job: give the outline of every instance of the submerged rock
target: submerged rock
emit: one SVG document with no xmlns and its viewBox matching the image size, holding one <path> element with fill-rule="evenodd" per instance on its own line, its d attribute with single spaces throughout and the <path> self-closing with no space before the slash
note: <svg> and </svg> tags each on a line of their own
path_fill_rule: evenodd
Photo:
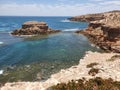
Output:
<svg viewBox="0 0 120 90">
<path fill-rule="evenodd" d="M 25 22 L 22 26 L 22 28 L 14 30 L 11 34 L 14 35 L 33 35 L 44 34 L 48 34 L 53 33 L 60 32 L 60 30 L 53 30 L 50 28 L 48 26 L 46 22 L 42 22 L 32 21 L 27 21 L 29 22 Z"/>
</svg>

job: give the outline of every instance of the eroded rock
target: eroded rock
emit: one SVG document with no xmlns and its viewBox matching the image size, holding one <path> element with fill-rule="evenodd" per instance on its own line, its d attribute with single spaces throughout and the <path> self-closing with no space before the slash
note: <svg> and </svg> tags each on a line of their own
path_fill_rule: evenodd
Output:
<svg viewBox="0 0 120 90">
<path fill-rule="evenodd" d="M 44 34 L 48 34 L 53 33 L 60 32 L 60 30 L 52 30 L 52 29 L 48 27 L 47 23 L 43 22 L 31 21 L 27 21 L 29 22 L 25 22 L 22 26 L 22 28 L 14 30 L 11 34 L 14 35 L 33 35 Z"/>
<path fill-rule="evenodd" d="M 77 33 L 81 33 L 87 36 L 90 41 L 94 43 L 94 44 L 107 51 L 111 51 L 120 53 L 120 42 L 119 44 L 120 40 L 120 11 L 111 11 L 113 12 L 100 13 L 100 15 L 104 15 L 104 18 L 100 20 L 96 19 L 95 21 L 90 21 L 89 24 L 88 28 L 85 30 L 75 32 Z M 94 18 L 94 15 L 93 16 Z"/>
</svg>

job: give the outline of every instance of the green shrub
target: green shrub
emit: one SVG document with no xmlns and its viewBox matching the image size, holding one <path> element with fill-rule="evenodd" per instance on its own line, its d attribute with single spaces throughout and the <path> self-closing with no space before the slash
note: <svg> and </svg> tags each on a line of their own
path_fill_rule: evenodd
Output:
<svg viewBox="0 0 120 90">
<path fill-rule="evenodd" d="M 88 68 L 92 68 L 97 65 L 99 64 L 95 62 L 96 63 L 91 63 L 86 66 Z"/>
<path fill-rule="evenodd" d="M 120 59 L 120 55 L 115 55 L 113 56 L 109 59 L 106 61 L 113 61 L 117 59 Z"/>
<path fill-rule="evenodd" d="M 93 68 L 91 68 L 88 73 L 90 75 L 95 76 L 99 71 L 99 69 Z"/>
<path fill-rule="evenodd" d="M 56 85 L 49 88 L 49 90 L 120 90 L 120 82 L 114 81 L 110 78 L 108 79 L 103 79 L 99 77 L 96 77 L 96 78 L 88 80 L 89 81 L 83 80 L 85 79 L 73 80 L 71 81 L 66 84 L 67 83 L 61 83 Z"/>
</svg>

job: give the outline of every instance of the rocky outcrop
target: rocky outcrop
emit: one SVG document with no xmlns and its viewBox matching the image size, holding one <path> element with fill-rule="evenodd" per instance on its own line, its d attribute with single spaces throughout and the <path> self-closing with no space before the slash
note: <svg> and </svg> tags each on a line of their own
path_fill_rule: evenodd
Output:
<svg viewBox="0 0 120 90">
<path fill-rule="evenodd" d="M 113 12 L 103 13 L 105 17 L 104 18 L 104 19 L 93 21 L 90 22 L 88 27 L 86 30 L 80 31 L 75 32 L 77 33 L 81 33 L 87 36 L 91 42 L 95 43 L 94 44 L 107 51 L 111 51 L 120 53 L 120 11 L 111 11 Z"/>
<path fill-rule="evenodd" d="M 43 22 L 31 21 L 27 21 L 29 22 L 25 22 L 22 26 L 22 28 L 14 30 L 11 34 L 14 35 L 33 35 L 44 34 L 48 34 L 53 33 L 60 32 L 60 30 L 53 30 L 48 27 L 47 23 Z"/>
<path fill-rule="evenodd" d="M 76 16 L 68 19 L 71 21 L 75 21 L 88 22 L 98 20 L 104 19 L 104 15 L 100 14 L 87 14 L 89 15 Z"/>
<path fill-rule="evenodd" d="M 103 13 L 91 14 L 84 15 L 72 17 L 71 18 L 67 18 L 71 21 L 76 21 L 85 22 L 89 22 L 98 20 L 105 19 L 106 18 L 106 14 L 111 13 L 120 12 L 119 10 L 115 10 L 117 11 L 112 11 Z"/>
</svg>

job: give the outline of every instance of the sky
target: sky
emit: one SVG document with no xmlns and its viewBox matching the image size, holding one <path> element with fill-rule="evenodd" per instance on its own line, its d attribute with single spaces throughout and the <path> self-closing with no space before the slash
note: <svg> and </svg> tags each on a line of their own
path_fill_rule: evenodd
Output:
<svg viewBox="0 0 120 90">
<path fill-rule="evenodd" d="M 74 16 L 86 14 L 92 13 L 96 13 L 109 11 L 116 10 L 120 10 L 120 0 L 0 0 L 0 16 Z"/>
</svg>

